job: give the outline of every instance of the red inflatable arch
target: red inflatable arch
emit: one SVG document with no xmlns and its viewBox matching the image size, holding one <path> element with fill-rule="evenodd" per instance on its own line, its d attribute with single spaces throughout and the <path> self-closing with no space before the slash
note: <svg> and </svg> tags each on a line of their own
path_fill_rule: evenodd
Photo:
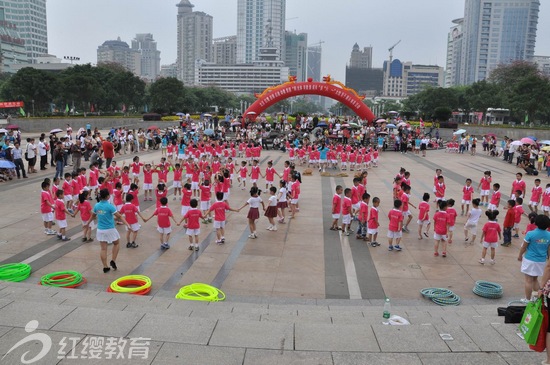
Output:
<svg viewBox="0 0 550 365">
<path fill-rule="evenodd" d="M 274 104 L 290 97 L 301 95 L 312 95 L 310 94 L 325 96 L 336 100 L 346 105 L 362 119 L 372 123 L 375 118 L 373 113 L 363 101 L 365 97 L 359 95 L 353 90 L 336 81 L 331 81 L 330 75 L 323 78 L 323 82 L 314 82 L 310 79 L 306 82 L 295 82 L 296 76 L 289 77 L 289 82 L 273 87 L 268 88 L 261 94 L 255 94 L 258 99 L 246 110 L 244 116 L 253 120 L 265 110 Z"/>
</svg>

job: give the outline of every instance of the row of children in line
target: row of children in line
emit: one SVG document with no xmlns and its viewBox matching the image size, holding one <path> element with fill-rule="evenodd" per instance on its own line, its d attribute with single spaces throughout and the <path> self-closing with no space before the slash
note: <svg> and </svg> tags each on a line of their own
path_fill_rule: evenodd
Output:
<svg viewBox="0 0 550 365">
<path fill-rule="evenodd" d="M 377 147 L 363 147 L 357 148 L 347 145 L 338 144 L 336 147 L 329 145 L 328 147 L 324 145 L 317 147 L 314 145 L 305 145 L 300 148 L 288 148 L 289 161 L 298 161 L 300 165 L 307 165 L 307 167 L 318 167 L 321 171 L 331 167 L 335 169 L 339 166 L 341 170 L 345 170 L 358 171 L 374 167 L 378 167 L 379 153 Z"/>
</svg>

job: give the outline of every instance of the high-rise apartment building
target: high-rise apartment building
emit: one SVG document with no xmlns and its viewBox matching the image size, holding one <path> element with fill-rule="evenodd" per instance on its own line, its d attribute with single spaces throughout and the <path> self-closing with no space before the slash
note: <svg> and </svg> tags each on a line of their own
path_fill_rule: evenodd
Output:
<svg viewBox="0 0 550 365">
<path fill-rule="evenodd" d="M 173 64 L 165 65 L 161 65 L 160 73 L 160 77 L 165 78 L 171 77 L 176 78 L 178 77 L 178 70 L 177 65 L 178 64 L 174 63 Z"/>
<path fill-rule="evenodd" d="M 153 81 L 160 75 L 160 51 L 157 50 L 157 43 L 154 39 L 152 34 L 146 33 L 144 34 L 137 34 L 135 38 L 132 41 L 132 49 L 141 52 L 141 62 L 140 77 Z"/>
<path fill-rule="evenodd" d="M 29 60 L 33 60 L 40 55 L 48 53 L 47 15 L 46 8 L 46 0 L 4 0 L 0 2 L 0 20 L 4 20 L 15 24 L 21 37 L 24 41 Z"/>
<path fill-rule="evenodd" d="M 271 55 L 275 49 L 275 55 L 279 61 L 285 61 L 285 26 L 286 0 L 238 0 L 237 16 L 237 63 L 252 63 L 261 59 L 261 48 L 270 49 L 267 53 Z"/>
<path fill-rule="evenodd" d="M 487 78 L 494 69 L 500 64 L 510 63 L 517 60 L 532 60 L 534 55 L 540 0 L 465 0 L 464 20 L 461 25 L 462 31 L 462 36 L 450 43 L 452 50 L 448 50 L 448 62 L 450 53 L 456 54 L 456 48 L 460 47 L 460 58 L 448 65 L 449 81 L 448 85 L 455 85 L 470 84 Z M 451 29 L 451 33 L 455 32 L 456 26 Z"/>
<path fill-rule="evenodd" d="M 203 60 L 209 62 L 213 60 L 212 44 L 213 36 L 213 17 L 203 12 L 192 11 L 194 6 L 187 0 L 182 0 L 177 5 L 178 9 L 177 22 L 177 30 L 178 34 L 177 41 L 177 52 L 178 78 L 186 85 L 193 85 L 195 80 L 195 68 L 198 60 Z"/>
<path fill-rule="evenodd" d="M 141 70 L 141 51 L 133 49 L 125 42 L 118 37 L 117 40 L 109 40 L 104 42 L 97 50 L 97 64 L 106 63 L 116 63 L 120 65 L 137 76 L 140 76 Z"/>
<path fill-rule="evenodd" d="M 285 33 L 285 66 L 289 68 L 290 75 L 297 76 L 297 82 L 302 82 L 307 80 L 307 62 L 308 56 L 307 37 L 307 33 L 302 33 L 298 34 L 287 31 Z"/>
<path fill-rule="evenodd" d="M 368 69 L 372 68 L 372 47 L 364 47 L 363 51 L 360 50 L 359 45 L 355 42 L 351 53 L 349 67 L 352 68 Z"/>
<path fill-rule="evenodd" d="M 237 45 L 237 36 L 229 36 L 227 37 L 217 38 L 213 40 L 213 53 L 214 57 L 213 62 L 218 65 L 234 65 L 238 62 L 236 61 Z"/>
</svg>

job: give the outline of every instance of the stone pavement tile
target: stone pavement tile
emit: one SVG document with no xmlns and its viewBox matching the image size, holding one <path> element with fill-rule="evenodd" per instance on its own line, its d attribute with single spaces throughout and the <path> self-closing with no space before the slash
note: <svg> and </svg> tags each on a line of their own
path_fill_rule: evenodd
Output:
<svg viewBox="0 0 550 365">
<path fill-rule="evenodd" d="M 477 323 L 471 318 L 473 317 L 463 316 L 458 315 L 455 313 L 445 313 L 445 314 L 441 316 L 443 320 L 446 324 L 455 324 L 459 325 L 464 324 L 473 324 Z"/>
<path fill-rule="evenodd" d="M 65 356 L 65 354 L 70 353 L 84 336 L 83 334 L 68 333 L 53 331 L 47 331 L 39 330 L 34 334 L 45 334 L 51 339 L 52 343 L 51 350 L 47 352 L 43 358 L 35 364 L 54 364 L 58 363 L 59 359 Z M 20 364 L 23 355 L 27 352 L 29 353 L 24 357 L 28 360 L 39 354 L 43 347 L 42 343 L 38 340 L 34 340 L 25 343 L 0 359 L 3 364 Z M 0 342 L 0 355 L 4 356 L 15 344 L 30 334 L 21 328 L 15 328 L 3 336 Z"/>
<path fill-rule="evenodd" d="M 187 344 L 178 344 L 165 342 L 152 363 L 154 365 L 171 365 L 175 364 L 196 365 L 242 365 L 246 350 L 243 348 L 235 348 L 208 346 L 203 346 Z"/>
<path fill-rule="evenodd" d="M 2 299 L 4 298 L 0 299 L 0 309 L 13 302 L 15 300 L 6 299 Z"/>
<path fill-rule="evenodd" d="M 315 294 L 315 297 L 322 297 L 325 293 L 325 279 L 324 270 L 317 272 L 318 271 L 298 272 L 277 272 L 276 279 L 274 282 L 273 291 L 276 292 Z"/>
<path fill-rule="evenodd" d="M 70 298 L 63 301 L 60 305 L 66 306 L 70 306 L 90 308 L 100 308 L 114 310 L 122 311 L 128 304 L 114 302 L 110 302 L 111 298 L 105 297 L 89 296 L 91 297 L 77 298 Z M 128 294 L 118 294 L 121 295 L 130 295 Z"/>
<path fill-rule="evenodd" d="M 163 344 L 162 342 L 150 341 L 148 346 L 145 346 L 146 352 L 135 352 L 129 348 L 138 348 L 132 345 L 132 339 L 126 339 L 92 336 L 86 336 L 76 347 L 73 353 L 69 353 L 58 365 L 85 364 L 97 364 L 101 365 L 112 364 L 131 365 L 129 364 L 144 365 L 149 365 L 156 356 Z M 97 351 L 93 351 L 93 344 L 99 341 L 103 341 L 103 346 L 97 346 Z M 142 348 L 141 344 L 146 340 L 140 340 L 139 347 Z M 106 345 L 110 341 L 114 341 L 113 345 Z M 121 350 L 118 346 L 122 347 Z"/>
<path fill-rule="evenodd" d="M 380 351 L 377 341 L 370 326 L 362 325 L 341 325 L 325 324 L 303 323 L 295 323 L 295 350 L 318 351 L 353 351 L 376 352 Z"/>
<path fill-rule="evenodd" d="M 520 338 L 517 334 L 518 330 L 518 324 L 493 324 L 492 327 L 503 337 L 518 351 L 527 352 L 531 351 L 525 341 Z"/>
<path fill-rule="evenodd" d="M 241 271 L 277 271 L 279 267 L 281 259 L 280 257 L 271 256 L 251 255 L 240 255 L 238 259 L 233 267 L 234 270 Z"/>
<path fill-rule="evenodd" d="M 6 333 L 10 331 L 13 327 L 4 326 L 0 326 L 0 337 L 4 335 Z"/>
<path fill-rule="evenodd" d="M 92 335 L 121 337 L 126 336 L 130 331 L 139 321 L 143 317 L 144 313 L 128 312 L 114 310 L 91 308 L 78 308 L 52 328 L 53 330 L 81 333 Z"/>
<path fill-rule="evenodd" d="M 246 351 L 245 360 L 243 365 L 333 365 L 332 357 L 330 352 L 318 352 L 296 351 L 265 350 L 255 349 L 247 349 Z"/>
<path fill-rule="evenodd" d="M 411 324 L 424 325 L 430 324 L 435 325 L 442 324 L 446 324 L 445 320 L 443 318 L 435 316 L 426 315 L 422 315 L 418 314 L 418 315 L 409 316 L 405 315 L 403 317 L 407 319 Z"/>
<path fill-rule="evenodd" d="M 372 326 L 377 340 L 380 345 L 382 352 L 449 352 L 450 349 L 440 337 L 434 326 L 430 325 L 389 326 L 381 324 Z"/>
<path fill-rule="evenodd" d="M 421 360 L 423 365 L 438 365 L 442 364 L 449 365 L 507 365 L 506 361 L 496 353 L 456 353 L 444 354 L 422 353 L 417 354 Z"/>
<path fill-rule="evenodd" d="M 499 355 L 510 365 L 530 365 L 532 364 L 537 365 L 541 364 L 541 362 L 546 360 L 546 352 L 538 353 L 531 351 L 527 353 L 523 352 L 500 352 Z"/>
<path fill-rule="evenodd" d="M 445 341 L 445 342 L 452 352 L 477 352 L 481 350 L 479 348 L 459 325 L 437 324 L 433 327 L 435 327 L 439 334 L 448 334 L 452 336 L 453 340 Z"/>
<path fill-rule="evenodd" d="M 407 298 L 416 297 L 420 295 L 419 293 L 422 288 L 430 287 L 431 286 L 426 279 L 402 278 L 389 278 L 381 277 L 380 280 L 384 289 L 385 294 L 391 298 Z"/>
<path fill-rule="evenodd" d="M 190 314 L 190 318 L 207 318 L 216 320 L 219 319 L 231 319 L 253 321 L 261 321 L 262 311 L 253 310 L 245 311 L 241 311 L 236 313 L 223 311 L 218 312 L 214 310 L 206 311 L 193 310 Z"/>
<path fill-rule="evenodd" d="M 389 364 L 396 365 L 423 365 L 417 354 L 395 353 L 365 353 L 343 352 L 332 352 L 334 365 L 361 365 L 365 364 L 372 365 L 385 365 Z"/>
<path fill-rule="evenodd" d="M 267 349 L 290 350 L 294 349 L 294 325 L 285 323 L 267 322 L 237 321 L 235 320 L 219 320 L 210 340 L 209 345 L 215 346 L 238 347 Z"/>
<path fill-rule="evenodd" d="M 365 319 L 362 311 L 345 311 L 341 312 L 335 311 L 331 311 L 330 314 L 333 324 L 352 324 L 363 323 Z"/>
<path fill-rule="evenodd" d="M 326 313 L 314 312 L 310 312 L 306 314 L 298 314 L 298 316 L 290 314 L 284 313 L 278 312 L 280 313 L 270 311 L 269 313 L 261 315 L 261 321 L 273 322 L 296 323 L 319 323 L 332 324 L 331 316 L 328 314 L 328 310 Z"/>
<path fill-rule="evenodd" d="M 69 306 L 58 306 L 45 303 L 29 302 L 17 301 L 9 304 L 1 309 L 0 310 L 0 325 L 24 328 L 30 320 L 39 320 L 39 329 L 49 329 L 72 312 L 76 308 Z"/>
<path fill-rule="evenodd" d="M 171 316 L 147 313 L 131 331 L 128 337 L 146 337 L 156 341 L 160 341 L 182 343 L 206 345 L 216 324 L 216 320 L 197 318 L 190 318 L 175 316 Z"/>
<path fill-rule="evenodd" d="M 55 296 L 44 295 L 41 291 L 33 291 L 29 290 L 29 291 L 22 293 L 13 293 L 2 297 L 1 299 L 6 300 L 14 301 L 37 302 L 46 303 L 50 305 L 57 305 L 62 303 L 66 299 Z"/>
<path fill-rule="evenodd" d="M 159 313 L 166 314 L 169 303 L 153 302 L 146 302 L 142 303 L 132 303 L 127 305 L 123 310 L 126 311 L 153 313 Z M 188 310 L 187 316 L 190 314 L 191 310 Z"/>
<path fill-rule="evenodd" d="M 516 351 L 516 348 L 513 346 L 490 325 L 477 325 L 475 324 L 471 325 L 465 324 L 467 325 L 460 325 L 463 329 L 479 348 L 483 351 L 491 352 L 504 351 Z"/>
</svg>

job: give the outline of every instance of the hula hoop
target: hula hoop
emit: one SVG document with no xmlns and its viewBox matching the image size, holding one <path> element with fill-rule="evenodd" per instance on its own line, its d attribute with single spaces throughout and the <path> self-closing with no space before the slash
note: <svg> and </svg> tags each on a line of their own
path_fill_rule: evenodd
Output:
<svg viewBox="0 0 550 365">
<path fill-rule="evenodd" d="M 30 276 L 32 269 L 30 265 L 22 263 L 9 263 L 11 264 L 0 265 L 0 281 L 20 282 L 26 279 Z"/>
<path fill-rule="evenodd" d="M 449 289 L 441 288 L 425 288 L 420 291 L 423 297 L 427 298 L 431 300 L 436 304 L 442 306 L 456 306 L 460 304 L 461 298 Z"/>
<path fill-rule="evenodd" d="M 59 287 L 70 288 L 75 288 L 80 286 L 87 282 L 82 276 L 79 272 L 73 271 L 61 271 L 44 275 L 41 279 L 39 284 L 45 286 Z"/>
<path fill-rule="evenodd" d="M 128 275 L 115 280 L 110 285 L 107 289 L 107 292 L 120 293 L 124 293 L 138 295 L 145 295 L 151 291 L 152 283 L 151 279 L 149 277 L 141 275 Z"/>
<path fill-rule="evenodd" d="M 195 283 L 182 287 L 174 298 L 183 300 L 206 301 L 213 302 L 222 301 L 226 299 L 225 293 L 221 290 L 207 284 L 201 283 Z"/>
</svg>

